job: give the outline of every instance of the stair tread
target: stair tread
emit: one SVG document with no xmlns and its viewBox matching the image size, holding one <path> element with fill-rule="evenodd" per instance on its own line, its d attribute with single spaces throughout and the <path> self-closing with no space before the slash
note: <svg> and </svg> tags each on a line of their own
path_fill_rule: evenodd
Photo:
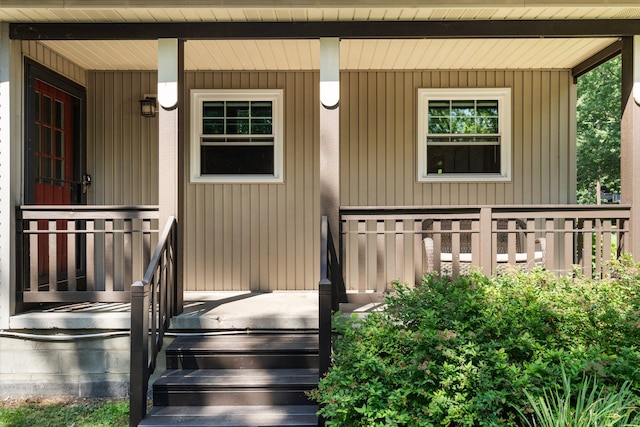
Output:
<svg viewBox="0 0 640 427">
<path fill-rule="evenodd" d="M 309 369 L 303 368 L 301 369 L 179 369 L 165 371 L 158 379 L 155 384 L 159 386 L 185 386 L 189 385 L 203 387 L 207 386 L 216 387 L 261 387 L 270 386 L 315 385 L 318 381 L 318 369 Z"/>
<path fill-rule="evenodd" d="M 180 406 L 154 407 L 140 424 L 142 426 L 171 426 L 176 425 L 191 426 L 247 427 L 252 426 L 316 426 L 318 405 L 258 405 L 256 406 Z"/>
<path fill-rule="evenodd" d="M 167 353 L 178 352 L 189 352 L 214 351 L 217 353 L 258 352 L 280 352 L 285 351 L 308 352 L 317 352 L 319 344 L 318 334 L 243 334 L 241 335 L 188 336 L 176 338 L 166 349 Z"/>
</svg>

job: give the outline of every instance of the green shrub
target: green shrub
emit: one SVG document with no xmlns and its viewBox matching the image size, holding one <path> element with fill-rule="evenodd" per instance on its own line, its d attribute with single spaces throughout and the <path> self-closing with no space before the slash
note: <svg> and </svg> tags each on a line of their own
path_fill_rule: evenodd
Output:
<svg viewBox="0 0 640 427">
<path fill-rule="evenodd" d="M 561 387 L 562 371 L 572 381 L 578 381 L 585 373 L 597 376 L 604 387 L 621 387 L 626 381 L 633 394 L 640 391 L 640 352 L 636 346 L 640 337 L 640 291 L 637 286 L 640 270 L 628 258 L 613 266 L 616 278 L 596 281 L 584 278 L 561 278 L 540 269 L 527 273 L 514 271 L 492 279 L 473 273 L 453 281 L 430 276 L 425 277 L 422 285 L 413 289 L 396 283 L 384 310 L 362 319 L 335 317 L 337 333 L 333 367 L 311 396 L 322 405 L 321 413 L 327 420 L 327 426 L 475 426 L 520 425 L 519 411 L 526 413 L 531 410 L 526 394 L 536 397 L 555 387 Z"/>
</svg>

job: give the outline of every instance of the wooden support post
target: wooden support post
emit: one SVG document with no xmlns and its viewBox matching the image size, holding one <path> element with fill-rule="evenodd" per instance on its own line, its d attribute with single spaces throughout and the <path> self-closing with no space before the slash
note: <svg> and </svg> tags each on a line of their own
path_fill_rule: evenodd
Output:
<svg viewBox="0 0 640 427">
<path fill-rule="evenodd" d="M 148 381 L 149 374 L 148 370 L 149 350 L 148 352 L 149 328 L 149 311 L 148 311 L 150 296 L 149 287 L 145 287 L 143 283 L 139 281 L 131 285 L 131 312 L 130 379 L 130 426 L 137 426 L 146 414 Z"/>
<path fill-rule="evenodd" d="M 327 216 L 335 243 L 339 244 L 337 232 L 339 228 L 339 150 L 339 38 L 321 38 L 320 43 L 320 99 L 321 103 L 320 110 L 320 214 Z"/>
<path fill-rule="evenodd" d="M 622 63 L 622 112 L 621 135 L 621 198 L 622 203 L 631 205 L 630 234 L 625 240 L 625 251 L 633 254 L 636 260 L 640 259 L 640 172 L 635 171 L 640 162 L 640 36 L 623 38 Z M 634 99 L 634 93 L 636 94 L 638 99 Z"/>
</svg>

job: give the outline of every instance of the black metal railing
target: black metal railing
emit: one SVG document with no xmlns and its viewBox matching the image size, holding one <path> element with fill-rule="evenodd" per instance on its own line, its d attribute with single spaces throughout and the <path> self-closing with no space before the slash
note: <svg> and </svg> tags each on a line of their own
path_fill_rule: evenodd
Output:
<svg viewBox="0 0 640 427">
<path fill-rule="evenodd" d="M 179 306 L 177 275 L 177 223 L 175 217 L 170 217 L 167 223 L 142 281 L 135 282 L 131 287 L 131 336 L 130 359 L 130 426 L 137 426 L 146 414 L 148 383 L 150 375 L 154 372 L 158 353 L 162 349 L 164 335 L 169 326 L 170 319 L 182 310 Z"/>
</svg>

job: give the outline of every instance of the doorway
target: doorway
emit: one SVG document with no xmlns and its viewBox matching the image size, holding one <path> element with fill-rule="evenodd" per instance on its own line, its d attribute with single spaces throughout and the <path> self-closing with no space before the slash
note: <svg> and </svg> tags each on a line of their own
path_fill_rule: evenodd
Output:
<svg viewBox="0 0 640 427">
<path fill-rule="evenodd" d="M 33 61 L 27 60 L 25 65 L 26 75 L 25 165 L 24 196 L 25 204 L 34 205 L 77 205 L 86 203 L 84 178 L 85 174 L 85 104 L 86 93 L 83 87 Z M 49 253 L 53 250 L 48 233 L 38 234 L 38 275 L 42 284 L 47 281 L 49 268 Z M 55 236 L 56 267 L 59 280 L 65 281 L 67 276 L 67 234 L 59 233 Z M 64 231 L 68 226 L 65 220 L 58 220 L 55 229 Z M 48 221 L 44 220 L 38 222 L 38 230 L 49 230 Z M 83 271 L 84 261 L 78 251 L 76 265 Z"/>
</svg>

